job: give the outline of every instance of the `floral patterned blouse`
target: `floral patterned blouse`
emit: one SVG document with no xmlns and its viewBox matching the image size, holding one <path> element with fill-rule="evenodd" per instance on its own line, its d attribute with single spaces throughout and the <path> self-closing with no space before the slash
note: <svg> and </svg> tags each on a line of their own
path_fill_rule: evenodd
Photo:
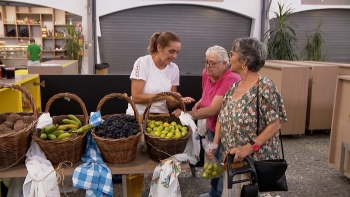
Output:
<svg viewBox="0 0 350 197">
<path fill-rule="evenodd" d="M 265 128 L 279 118 L 282 123 L 287 121 L 286 111 L 281 96 L 274 83 L 269 79 L 263 76 L 260 76 L 256 84 L 236 102 L 233 99 L 233 95 L 240 81 L 234 83 L 226 93 L 223 100 L 223 105 L 217 120 L 221 123 L 220 136 L 223 148 L 222 153 L 223 158 L 229 150 L 235 147 L 247 144 L 250 140 L 254 140 L 257 136 L 256 132 L 257 122 L 257 100 L 256 98 L 258 85 L 259 87 L 259 91 L 258 95 L 259 99 L 259 134 L 264 131 Z M 279 131 L 276 135 L 269 140 L 262 146 L 258 152 L 254 152 L 251 156 L 255 161 L 260 160 L 273 159 L 280 158 L 280 150 Z"/>
</svg>

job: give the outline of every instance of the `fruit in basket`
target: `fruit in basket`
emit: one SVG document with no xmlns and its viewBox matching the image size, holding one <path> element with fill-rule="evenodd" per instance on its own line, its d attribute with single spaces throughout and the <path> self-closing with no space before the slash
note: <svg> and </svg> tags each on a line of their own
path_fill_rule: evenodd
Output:
<svg viewBox="0 0 350 197">
<path fill-rule="evenodd" d="M 82 134 L 87 131 L 93 128 L 93 125 L 89 124 L 83 126 L 79 126 L 81 123 L 79 119 L 79 122 L 75 119 L 76 117 L 72 115 L 68 115 L 69 119 L 64 119 L 61 121 L 61 125 L 56 124 L 41 128 L 40 135 L 39 135 L 41 139 L 54 140 L 64 140 L 68 139 L 72 136 L 73 132 L 75 134 Z"/>
<path fill-rule="evenodd" d="M 45 133 L 41 133 L 40 136 L 41 139 L 47 139 L 47 135 Z"/>
<path fill-rule="evenodd" d="M 67 116 L 69 119 L 74 121 L 77 122 L 79 127 L 83 126 L 82 125 L 82 122 L 75 116 L 71 114 L 67 115 Z"/>
<path fill-rule="evenodd" d="M 48 134 L 47 137 L 49 140 L 55 140 L 56 139 L 56 135 L 52 134 Z"/>
<path fill-rule="evenodd" d="M 187 127 L 176 123 L 177 122 L 173 121 L 169 124 L 169 123 L 165 121 L 166 122 L 151 120 L 147 120 L 147 126 L 146 131 L 151 135 L 158 137 L 169 139 L 176 139 L 187 136 L 188 132 L 187 131 Z M 152 129 L 151 126 L 154 126 Z"/>
<path fill-rule="evenodd" d="M 58 130 L 56 129 L 60 126 L 58 124 L 54 124 L 56 125 L 53 125 L 46 127 L 44 131 L 46 134 L 50 134 L 56 130 Z"/>
<path fill-rule="evenodd" d="M 71 135 L 70 133 L 64 133 L 60 135 L 55 139 L 59 140 L 63 140 L 68 139 L 72 136 Z"/>
<path fill-rule="evenodd" d="M 137 135 L 140 131 L 140 127 L 137 121 L 134 116 L 132 116 L 124 114 L 119 114 L 121 115 L 117 115 L 109 116 L 102 124 L 101 123 L 97 129 L 96 127 L 96 135 L 103 138 L 114 138 L 112 139 L 126 138 L 130 136 Z M 149 128 L 148 130 L 155 128 L 156 128 L 154 123 L 150 124 L 149 123 Z"/>
<path fill-rule="evenodd" d="M 76 125 L 78 127 L 79 127 L 79 123 L 73 120 L 67 119 L 63 119 L 61 122 L 64 124 L 69 125 L 67 124 Z"/>
</svg>

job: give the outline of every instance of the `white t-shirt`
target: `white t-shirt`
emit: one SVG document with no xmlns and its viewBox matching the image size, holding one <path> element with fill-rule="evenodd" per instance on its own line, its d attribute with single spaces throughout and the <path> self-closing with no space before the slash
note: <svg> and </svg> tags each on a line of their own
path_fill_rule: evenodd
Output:
<svg viewBox="0 0 350 197">
<path fill-rule="evenodd" d="M 179 86 L 179 69 L 176 64 L 171 62 L 170 64 L 166 66 L 163 70 L 159 70 L 154 63 L 151 55 L 147 55 L 137 59 L 134 64 L 134 67 L 129 78 L 132 79 L 142 80 L 146 81 L 143 91 L 144 94 L 157 94 L 161 92 L 170 92 L 172 86 Z M 165 100 L 162 101 L 154 102 L 150 109 L 150 113 L 169 113 Z M 148 104 L 135 104 L 138 111 L 139 115 L 143 114 Z M 126 113 L 130 115 L 134 115 L 134 111 L 129 103 Z"/>
</svg>

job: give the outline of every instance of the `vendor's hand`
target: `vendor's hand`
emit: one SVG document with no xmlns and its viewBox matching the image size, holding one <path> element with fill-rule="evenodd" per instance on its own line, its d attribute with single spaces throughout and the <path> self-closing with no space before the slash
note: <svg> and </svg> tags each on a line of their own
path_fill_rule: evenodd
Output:
<svg viewBox="0 0 350 197">
<path fill-rule="evenodd" d="M 185 104 L 190 104 L 190 103 L 195 101 L 196 100 L 191 97 L 183 97 L 182 100 Z"/>
<path fill-rule="evenodd" d="M 208 160 L 212 160 L 214 156 L 215 152 L 216 154 L 217 149 L 211 149 L 207 152 L 206 153 L 206 157 Z"/>
<path fill-rule="evenodd" d="M 234 161 L 234 163 L 240 162 L 244 160 L 244 158 L 248 156 L 252 153 L 252 149 L 250 144 L 249 143 L 246 145 L 237 147 L 230 150 L 230 154 L 235 154 Z"/>
<path fill-rule="evenodd" d="M 199 102 L 197 102 L 192 109 L 192 111 L 195 111 L 201 108 L 201 103 Z"/>
<path fill-rule="evenodd" d="M 179 109 L 174 110 L 172 113 L 172 115 L 176 116 L 178 118 L 181 114 L 182 110 L 178 108 Z"/>
<path fill-rule="evenodd" d="M 182 98 L 182 95 L 178 92 L 171 92 L 177 95 Z"/>
</svg>

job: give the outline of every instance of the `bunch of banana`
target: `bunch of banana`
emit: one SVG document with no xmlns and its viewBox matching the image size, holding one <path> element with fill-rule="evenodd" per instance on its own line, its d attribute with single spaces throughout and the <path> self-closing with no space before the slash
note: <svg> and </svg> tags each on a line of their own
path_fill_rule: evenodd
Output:
<svg viewBox="0 0 350 197">
<path fill-rule="evenodd" d="M 42 139 L 55 140 L 64 140 L 69 139 L 73 134 L 82 134 L 87 131 L 93 128 L 93 125 L 89 124 L 82 126 L 82 124 L 80 120 L 76 117 L 75 116 L 70 114 L 67 119 L 64 119 L 60 122 L 63 124 L 59 125 L 57 124 L 46 127 L 41 128 L 40 138 Z"/>
</svg>

